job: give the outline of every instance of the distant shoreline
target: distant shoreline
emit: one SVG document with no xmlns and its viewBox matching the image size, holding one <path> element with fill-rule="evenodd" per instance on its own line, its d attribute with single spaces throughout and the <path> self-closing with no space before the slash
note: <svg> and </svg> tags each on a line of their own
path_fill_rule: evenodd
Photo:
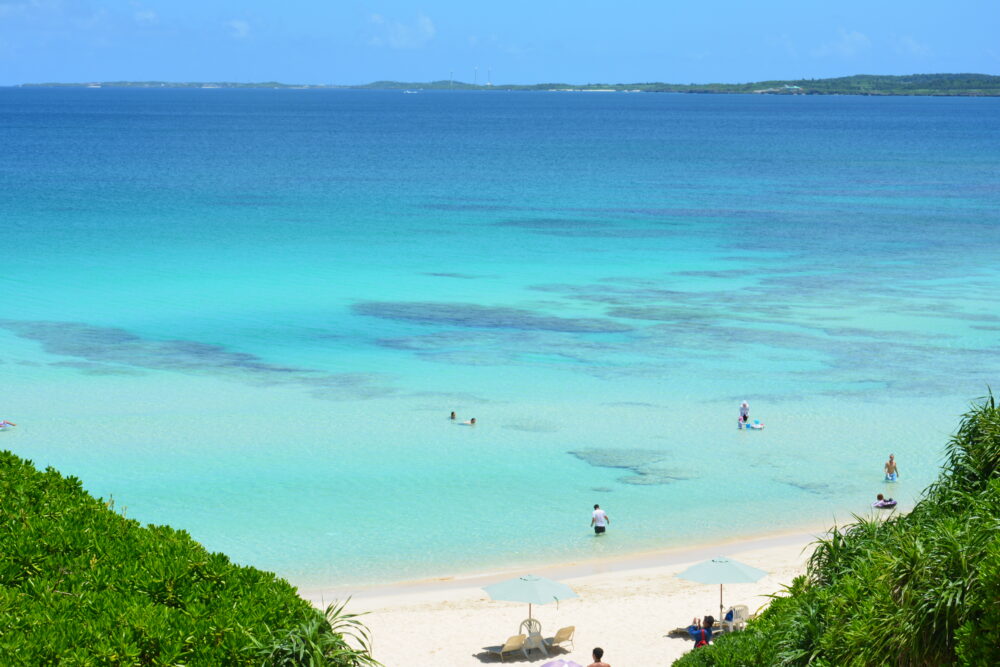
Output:
<svg viewBox="0 0 1000 667">
<path fill-rule="evenodd" d="M 313 84 L 291 84 L 279 82 L 178 82 L 156 81 L 103 81 L 59 83 L 24 83 L 14 87 L 37 88 L 132 88 L 239 89 L 350 90 L 391 90 L 411 92 L 431 91 L 582 92 L 618 92 L 627 93 L 648 92 L 704 94 L 828 95 L 990 97 L 1000 96 L 1000 76 L 981 74 L 916 74 L 903 76 L 860 75 L 823 79 L 775 80 L 733 84 L 672 84 L 659 82 L 610 84 L 604 83 L 573 84 L 557 83 L 523 84 L 471 84 L 466 82 L 443 80 L 428 82 L 379 81 L 360 85 Z"/>
</svg>

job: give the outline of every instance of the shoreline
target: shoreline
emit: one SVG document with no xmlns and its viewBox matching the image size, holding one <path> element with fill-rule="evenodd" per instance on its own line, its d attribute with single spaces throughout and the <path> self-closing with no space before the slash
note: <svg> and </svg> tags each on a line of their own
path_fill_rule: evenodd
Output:
<svg viewBox="0 0 1000 667">
<path fill-rule="evenodd" d="M 364 84 L 290 83 L 275 81 L 163 81 L 157 80 L 133 81 L 22 82 L 1 87 L 8 88 L 222 89 L 295 90 L 368 90 L 411 93 L 430 91 L 453 92 L 600 92 L 747 95 L 759 94 L 789 96 L 810 95 L 822 96 L 836 95 L 890 97 L 999 97 L 998 76 L 979 73 L 924 73 L 904 75 L 869 75 L 863 74 L 815 79 L 774 79 L 735 83 L 688 83 L 650 82 L 573 84 L 562 82 L 520 84 L 514 83 L 499 84 L 456 81 L 452 79 L 420 82 L 384 80 Z M 963 77 L 961 86 L 954 86 L 956 76 Z"/>
<path fill-rule="evenodd" d="M 797 93 L 761 90 L 737 91 L 707 90 L 664 90 L 560 88 L 533 90 L 496 86 L 491 88 L 465 88 L 454 90 L 435 88 L 417 88 L 412 91 L 421 93 L 432 92 L 452 93 L 471 92 L 548 93 L 623 93 L 630 94 L 641 93 L 671 95 L 730 95 L 786 97 L 843 97 L 914 98 L 999 98 L 1000 92 L 906 92 L 816 91 Z M 97 85 L 77 84 L 14 84 L 0 87 L 0 89 L 84 89 L 103 88 L 119 90 L 282 90 L 408 92 L 405 88 L 372 88 L 363 86 L 285 85 L 276 86 L 258 85 L 163 85 L 118 85 L 103 82 Z"/>
<path fill-rule="evenodd" d="M 724 585 L 724 605 L 744 604 L 755 614 L 796 577 L 805 573 L 811 545 L 825 530 L 781 532 L 745 539 L 690 546 L 623 557 L 533 569 L 533 573 L 558 579 L 573 589 L 579 597 L 534 607 L 531 614 L 542 626 L 543 637 L 552 637 L 558 629 L 573 626 L 576 632 L 571 646 L 550 650 L 547 656 L 538 651 L 504 657 L 506 662 L 541 664 L 560 658 L 589 665 L 591 648 L 604 647 L 608 663 L 615 665 L 670 664 L 694 646 L 688 638 L 670 634 L 674 628 L 687 626 L 693 617 L 719 613 L 720 587 L 686 581 L 675 576 L 687 567 L 717 555 L 725 555 L 768 572 L 766 576 L 754 583 Z M 370 632 L 372 655 L 387 667 L 426 667 L 499 664 L 499 658 L 485 649 L 519 633 L 520 622 L 528 616 L 527 604 L 493 601 L 481 587 L 528 570 L 509 571 L 397 583 L 356 590 L 346 612 L 358 615 Z M 329 589 L 299 593 L 320 609 L 336 598 Z"/>
<path fill-rule="evenodd" d="M 723 540 L 717 540 L 601 558 L 557 563 L 504 567 L 467 574 L 442 576 L 371 584 L 299 587 L 299 596 L 316 604 L 331 600 L 375 598 L 390 595 L 403 595 L 481 587 L 505 579 L 530 573 L 554 579 L 571 579 L 605 574 L 633 572 L 708 559 L 718 555 L 725 556 L 746 551 L 810 544 L 829 531 L 833 522 L 822 525 L 814 524 Z"/>
</svg>

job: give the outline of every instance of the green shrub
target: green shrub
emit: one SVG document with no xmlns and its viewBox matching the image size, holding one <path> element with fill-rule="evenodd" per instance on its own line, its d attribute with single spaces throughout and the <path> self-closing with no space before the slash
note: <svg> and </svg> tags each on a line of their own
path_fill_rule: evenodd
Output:
<svg viewBox="0 0 1000 667">
<path fill-rule="evenodd" d="M 232 564 L 225 555 L 209 553 L 186 533 L 163 526 L 143 526 L 114 512 L 111 506 L 89 496 L 74 477 L 63 477 L 51 467 L 43 472 L 9 452 L 0 452 L 0 655 L 4 664 L 93 666 L 100 665 L 341 665 L 374 664 L 365 650 L 351 650 L 338 628 L 365 640 L 364 628 L 337 606 L 326 617 L 300 598 L 290 584 L 270 573 Z M 283 646 L 299 641 L 317 645 L 297 662 L 292 657 L 274 658 Z"/>
<path fill-rule="evenodd" d="M 815 545 L 806 576 L 799 578 L 741 633 L 721 637 L 714 645 L 691 652 L 673 664 L 685 667 L 761 665 L 893 665 L 922 666 L 955 664 L 972 666 L 1000 664 L 1000 412 L 991 396 L 964 416 L 958 431 L 948 444 L 946 462 L 938 480 L 929 487 L 911 513 L 884 521 L 860 518 L 842 529 L 835 528 Z"/>
</svg>

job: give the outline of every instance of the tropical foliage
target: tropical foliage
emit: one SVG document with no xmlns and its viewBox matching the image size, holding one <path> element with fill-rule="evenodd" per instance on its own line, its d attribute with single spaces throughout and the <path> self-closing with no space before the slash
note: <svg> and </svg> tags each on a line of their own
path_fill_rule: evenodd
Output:
<svg viewBox="0 0 1000 667">
<path fill-rule="evenodd" d="M 713 646 L 694 650 L 673 664 L 685 667 L 755 665 L 907 665 L 1000 665 L 1000 410 L 991 396 L 964 416 L 958 431 L 948 444 L 945 468 L 910 514 L 883 520 L 858 518 L 855 523 L 832 531 L 817 543 L 805 576 L 799 578 L 741 633 L 720 637 Z"/>
<path fill-rule="evenodd" d="M 74 477 L 63 477 L 51 467 L 43 472 L 9 452 L 0 452 L 0 654 L 4 665 L 321 665 L 345 666 L 374 664 L 365 648 L 367 635 L 355 616 L 344 613 L 343 605 L 330 606 L 325 616 L 299 597 L 292 586 L 270 573 L 233 564 L 224 554 L 209 553 L 184 532 L 163 526 L 144 526 L 115 512 L 112 505 L 90 497 Z M 353 648 L 344 639 L 354 637 Z"/>
</svg>

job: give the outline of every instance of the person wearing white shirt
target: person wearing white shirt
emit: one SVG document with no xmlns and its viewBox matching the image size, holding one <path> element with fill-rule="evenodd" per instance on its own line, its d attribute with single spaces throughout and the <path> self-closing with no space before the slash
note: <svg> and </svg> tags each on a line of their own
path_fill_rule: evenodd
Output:
<svg viewBox="0 0 1000 667">
<path fill-rule="evenodd" d="M 606 513 L 602 510 L 598 504 L 595 504 L 592 516 L 591 526 L 595 529 L 595 534 L 599 535 L 605 533 L 607 525 L 610 523 L 610 519 Z"/>
<path fill-rule="evenodd" d="M 749 420 L 749 413 L 750 411 L 748 402 L 744 400 L 740 406 L 739 414 L 741 422 L 745 425 Z"/>
</svg>

